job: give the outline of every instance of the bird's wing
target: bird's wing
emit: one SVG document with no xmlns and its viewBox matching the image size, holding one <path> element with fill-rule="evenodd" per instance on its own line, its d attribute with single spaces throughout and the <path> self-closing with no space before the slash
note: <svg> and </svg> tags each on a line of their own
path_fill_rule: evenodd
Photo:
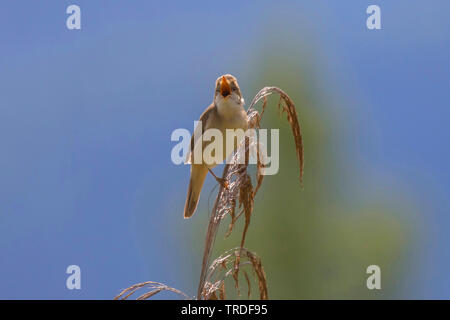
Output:
<svg viewBox="0 0 450 320">
<path fill-rule="evenodd" d="M 202 113 L 199 119 L 199 121 L 202 125 L 201 130 L 202 128 L 202 132 L 199 132 L 200 128 L 197 124 L 197 126 L 194 130 L 194 133 L 191 138 L 190 149 L 187 155 L 186 162 L 184 163 L 188 164 L 192 164 L 192 158 L 194 147 L 197 142 L 198 141 L 194 141 L 194 138 L 201 139 L 201 135 L 205 132 L 207 124 L 207 121 L 210 115 L 215 111 L 215 106 L 213 102 L 203 113 Z"/>
</svg>

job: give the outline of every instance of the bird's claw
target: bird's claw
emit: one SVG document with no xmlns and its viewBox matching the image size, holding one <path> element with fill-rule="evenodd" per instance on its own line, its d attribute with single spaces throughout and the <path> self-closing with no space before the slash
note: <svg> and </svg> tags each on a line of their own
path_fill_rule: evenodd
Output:
<svg viewBox="0 0 450 320">
<path fill-rule="evenodd" d="M 223 188 L 228 190 L 229 189 L 229 185 L 228 181 L 224 178 L 216 178 L 216 180 Z"/>
<path fill-rule="evenodd" d="M 224 188 L 228 190 L 229 188 L 229 184 L 226 178 L 220 178 L 216 176 L 212 170 L 208 168 L 209 171 L 220 185 Z"/>
</svg>

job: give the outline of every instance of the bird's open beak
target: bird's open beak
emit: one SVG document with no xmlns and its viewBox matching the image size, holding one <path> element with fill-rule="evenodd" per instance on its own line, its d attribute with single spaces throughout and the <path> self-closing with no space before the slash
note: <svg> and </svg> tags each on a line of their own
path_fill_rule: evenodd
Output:
<svg viewBox="0 0 450 320">
<path fill-rule="evenodd" d="M 225 77 L 226 76 L 222 76 L 221 83 L 221 90 L 220 90 L 223 97 L 227 97 L 231 93 L 231 89 L 229 84 Z"/>
</svg>

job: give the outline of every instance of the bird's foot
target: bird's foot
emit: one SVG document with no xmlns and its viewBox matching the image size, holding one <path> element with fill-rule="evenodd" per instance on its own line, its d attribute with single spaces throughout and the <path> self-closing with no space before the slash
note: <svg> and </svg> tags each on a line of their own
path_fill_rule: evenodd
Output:
<svg viewBox="0 0 450 320">
<path fill-rule="evenodd" d="M 227 180 L 228 179 L 222 178 L 220 178 L 215 175 L 210 168 L 209 170 L 208 168 L 209 171 L 220 185 L 224 188 L 227 189 L 229 189 L 229 184 Z"/>
<path fill-rule="evenodd" d="M 216 177 L 216 180 L 223 188 L 228 190 L 229 189 L 229 185 L 228 181 L 224 178 L 220 178 Z"/>
</svg>

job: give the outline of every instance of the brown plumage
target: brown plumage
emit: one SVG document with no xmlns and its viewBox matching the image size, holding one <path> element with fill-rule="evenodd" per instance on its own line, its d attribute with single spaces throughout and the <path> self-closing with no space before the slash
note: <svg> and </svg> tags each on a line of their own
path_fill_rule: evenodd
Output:
<svg viewBox="0 0 450 320">
<path fill-rule="evenodd" d="M 243 107 L 244 103 L 236 78 L 231 75 L 226 75 L 219 77 L 216 81 L 215 95 L 213 102 L 202 114 L 199 120 L 202 125 L 202 131 L 199 136 L 204 134 L 206 130 L 215 128 L 221 131 L 223 138 L 223 157 L 222 162 L 228 155 L 225 148 L 226 134 L 226 129 L 241 129 L 246 130 L 248 125 L 246 113 Z M 190 218 L 194 213 L 197 207 L 201 191 L 208 171 L 220 163 L 205 163 L 203 158 L 198 164 L 194 162 L 194 149 L 201 140 L 203 150 L 212 141 L 205 141 L 201 138 L 195 141 L 195 133 L 191 139 L 191 150 L 187 159 L 187 163 L 191 163 L 191 174 L 184 211 L 184 218 Z M 197 131 L 199 127 L 194 130 Z"/>
</svg>

